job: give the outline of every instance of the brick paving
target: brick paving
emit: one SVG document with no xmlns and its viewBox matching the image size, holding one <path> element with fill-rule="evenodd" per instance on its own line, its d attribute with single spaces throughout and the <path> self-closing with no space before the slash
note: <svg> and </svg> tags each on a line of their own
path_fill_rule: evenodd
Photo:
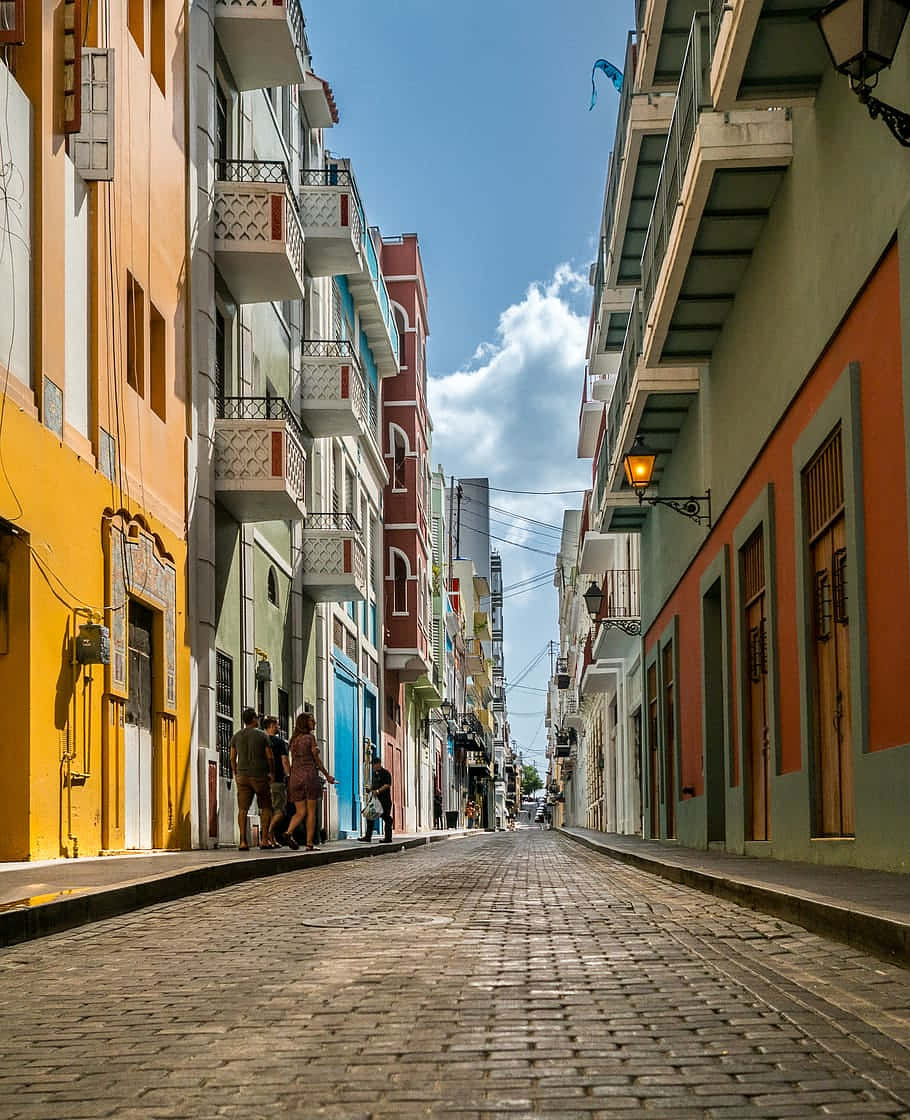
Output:
<svg viewBox="0 0 910 1120">
<path fill-rule="evenodd" d="M 528 830 L 297 872 L 184 899 L 0 951 L 0 1117 L 25 1120 L 199 1118 L 327 1117 L 340 1120 L 447 1115 L 465 1120 L 547 1118 L 900 1117 L 910 1120 L 910 972 L 793 926 L 630 868 L 553 833 Z"/>
</svg>

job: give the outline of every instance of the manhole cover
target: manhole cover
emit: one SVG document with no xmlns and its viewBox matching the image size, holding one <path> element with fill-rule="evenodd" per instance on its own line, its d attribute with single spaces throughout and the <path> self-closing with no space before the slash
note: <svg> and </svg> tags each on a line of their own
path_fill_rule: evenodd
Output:
<svg viewBox="0 0 910 1120">
<path fill-rule="evenodd" d="M 407 914 L 388 914 L 384 913 L 374 914 L 361 912 L 357 914 L 327 916 L 301 919 L 301 924 L 308 927 L 343 930 L 368 926 L 371 930 L 384 929 L 411 928 L 415 926 L 432 926 L 448 924 L 452 921 L 447 917 Z"/>
</svg>

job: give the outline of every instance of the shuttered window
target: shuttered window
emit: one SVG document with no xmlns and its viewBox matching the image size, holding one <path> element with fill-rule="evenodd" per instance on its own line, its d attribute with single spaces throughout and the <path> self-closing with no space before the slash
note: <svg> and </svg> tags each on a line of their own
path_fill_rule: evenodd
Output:
<svg viewBox="0 0 910 1120">
<path fill-rule="evenodd" d="M 806 517 L 810 543 L 818 536 L 844 511 L 844 496 L 841 429 L 839 425 L 807 467 L 804 473 Z"/>
</svg>

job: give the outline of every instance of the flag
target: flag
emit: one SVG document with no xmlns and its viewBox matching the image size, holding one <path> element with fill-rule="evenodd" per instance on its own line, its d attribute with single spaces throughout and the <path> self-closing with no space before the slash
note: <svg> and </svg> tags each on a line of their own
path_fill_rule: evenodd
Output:
<svg viewBox="0 0 910 1120">
<path fill-rule="evenodd" d="M 593 110 L 596 102 L 597 96 L 595 81 L 595 74 L 597 70 L 601 70 L 611 81 L 615 89 L 621 93 L 623 82 L 623 74 L 618 68 L 608 61 L 604 59 L 598 59 L 593 65 L 591 78 L 592 84 L 592 90 L 591 103 L 588 111 Z"/>
</svg>

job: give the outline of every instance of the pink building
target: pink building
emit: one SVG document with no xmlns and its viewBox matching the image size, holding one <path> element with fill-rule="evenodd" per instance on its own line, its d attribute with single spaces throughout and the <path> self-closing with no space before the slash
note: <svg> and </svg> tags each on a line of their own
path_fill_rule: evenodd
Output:
<svg viewBox="0 0 910 1120">
<path fill-rule="evenodd" d="M 385 648 L 385 709 L 383 725 L 383 755 L 393 774 L 396 827 L 425 828 L 433 826 L 433 796 L 441 790 L 441 756 L 437 748 L 430 757 L 426 715 L 441 700 L 433 653 L 432 618 L 433 566 L 430 497 L 430 421 L 427 405 L 426 341 L 428 334 L 427 293 L 416 233 L 383 241 L 382 264 L 400 338 L 400 373 L 383 381 L 383 447 L 389 478 L 384 494 Z M 404 790 L 414 790 L 414 804 L 404 804 Z"/>
</svg>

